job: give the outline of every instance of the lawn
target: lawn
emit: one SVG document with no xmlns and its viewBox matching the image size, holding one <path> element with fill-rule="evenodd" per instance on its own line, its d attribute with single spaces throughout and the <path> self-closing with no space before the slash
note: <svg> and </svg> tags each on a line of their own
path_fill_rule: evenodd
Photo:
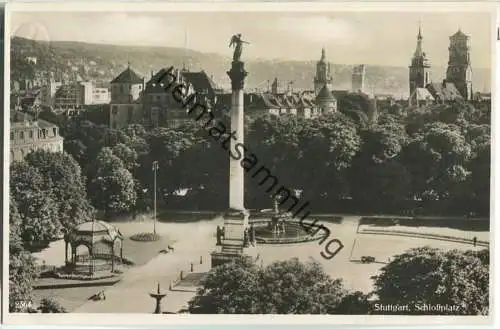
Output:
<svg viewBox="0 0 500 329">
<path fill-rule="evenodd" d="M 160 240 L 148 242 L 134 241 L 130 239 L 130 236 L 127 236 L 123 242 L 123 253 L 124 257 L 134 262 L 136 266 L 144 265 L 148 262 L 153 258 L 159 254 L 160 250 L 166 250 L 169 245 L 173 244 L 173 240 L 166 236 L 161 236 Z"/>
<path fill-rule="evenodd" d="M 117 227 L 124 236 L 123 245 L 123 257 L 130 260 L 137 266 L 143 265 L 159 254 L 159 250 L 167 249 L 168 245 L 172 245 L 176 241 L 169 233 L 171 230 L 165 227 L 165 223 L 157 223 L 157 232 L 161 237 L 160 241 L 146 242 L 134 241 L 130 239 L 132 235 L 145 232 L 150 233 L 153 229 L 153 225 L 152 221 L 121 221 L 111 223 Z M 33 254 L 41 265 L 44 261 L 47 266 L 55 266 L 59 267 L 64 265 L 64 257 L 65 247 L 63 239 L 51 243 L 48 248 Z"/>
</svg>

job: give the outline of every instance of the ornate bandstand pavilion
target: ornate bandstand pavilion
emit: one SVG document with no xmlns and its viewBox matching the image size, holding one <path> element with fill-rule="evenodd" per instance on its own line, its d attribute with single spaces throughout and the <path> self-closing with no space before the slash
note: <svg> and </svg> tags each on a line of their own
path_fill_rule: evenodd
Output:
<svg viewBox="0 0 500 329">
<path fill-rule="evenodd" d="M 95 220 L 83 223 L 64 236 L 65 244 L 65 260 L 66 266 L 74 272 L 85 273 L 92 275 L 96 272 L 110 271 L 114 273 L 117 263 L 123 264 L 123 237 L 119 230 L 114 226 L 104 221 Z M 68 257 L 68 253 L 71 249 L 70 257 Z"/>
</svg>

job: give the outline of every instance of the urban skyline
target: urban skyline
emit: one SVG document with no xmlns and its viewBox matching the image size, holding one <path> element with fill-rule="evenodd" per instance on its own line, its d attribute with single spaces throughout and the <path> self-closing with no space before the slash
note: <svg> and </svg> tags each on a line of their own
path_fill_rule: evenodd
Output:
<svg viewBox="0 0 500 329">
<path fill-rule="evenodd" d="M 108 13 L 14 12 L 11 18 L 11 35 L 41 40 L 72 41 L 101 44 L 168 47 L 185 48 L 206 53 L 228 55 L 228 30 L 242 33 L 251 44 L 246 51 L 247 59 L 281 59 L 303 61 L 317 60 L 319 48 L 326 48 L 329 62 L 343 64 L 359 64 L 394 66 L 408 66 L 414 47 L 419 25 L 422 29 L 424 46 L 433 67 L 443 67 L 447 66 L 449 37 L 459 29 L 471 37 L 471 54 L 472 66 L 476 68 L 487 68 L 491 66 L 490 14 L 483 12 L 462 13 L 458 12 L 438 13 L 392 12 L 338 12 L 330 14 L 314 13 L 303 14 L 262 12 L 258 13 L 208 13 L 198 12 L 170 13 L 118 12 Z M 206 26 L 210 27 L 211 38 L 206 38 Z M 399 33 L 393 33 L 396 25 Z M 254 24 L 258 21 L 267 23 Z"/>
</svg>

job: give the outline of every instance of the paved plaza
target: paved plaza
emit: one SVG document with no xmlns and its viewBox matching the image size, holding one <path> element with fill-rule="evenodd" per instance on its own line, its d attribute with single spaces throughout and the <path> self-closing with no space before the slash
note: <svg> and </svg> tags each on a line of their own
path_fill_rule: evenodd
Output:
<svg viewBox="0 0 500 329">
<path fill-rule="evenodd" d="M 148 293 L 156 289 L 158 282 L 167 295 L 162 303 L 162 312 L 179 312 L 195 294 L 192 290 L 174 286 L 174 291 L 169 291 L 169 285 L 178 278 L 181 270 L 187 275 L 190 271 L 190 263 L 194 263 L 194 272 L 199 273 L 208 272 L 210 265 L 210 253 L 215 250 L 215 236 L 216 226 L 222 224 L 221 218 L 210 220 L 205 220 L 187 223 L 157 223 L 157 232 L 171 241 L 175 251 L 165 254 L 159 253 L 148 262 L 130 269 L 125 272 L 121 281 L 114 286 L 60 289 L 65 291 L 52 292 L 71 312 L 94 313 L 153 313 L 155 303 Z M 393 255 L 401 253 L 410 248 L 428 245 L 445 250 L 454 249 L 472 249 L 473 245 L 436 240 L 397 236 L 356 234 L 360 217 L 345 217 L 341 224 L 328 222 L 326 217 L 321 223 L 331 230 L 330 239 L 337 238 L 344 244 L 344 248 L 331 260 L 324 259 L 320 254 L 329 240 L 320 245 L 318 241 L 297 244 L 281 245 L 259 245 L 249 250 L 254 255 L 258 255 L 258 263 L 265 265 L 278 260 L 284 260 L 296 257 L 304 261 L 312 259 L 319 261 L 333 278 L 342 278 L 347 289 L 369 292 L 372 288 L 371 276 L 376 275 L 378 271 Z M 152 222 L 124 222 L 114 223 L 126 237 L 138 232 L 144 232 L 152 227 Z M 55 243 L 48 249 L 36 256 L 43 258 L 49 264 L 60 262 L 64 252 L 62 244 Z M 86 299 L 101 289 L 105 290 L 106 300 L 90 301 Z M 369 264 L 357 263 L 361 256 L 374 256 L 378 262 Z M 446 233 L 461 237 L 471 235 L 468 232 L 443 228 Z M 487 232 L 473 232 L 483 239 L 487 236 Z M 129 240 L 127 237 L 123 245 L 126 251 Z M 49 291 L 36 291 L 42 296 Z M 433 229 L 438 234 L 440 229 Z M 202 256 L 203 263 L 199 264 Z"/>
</svg>

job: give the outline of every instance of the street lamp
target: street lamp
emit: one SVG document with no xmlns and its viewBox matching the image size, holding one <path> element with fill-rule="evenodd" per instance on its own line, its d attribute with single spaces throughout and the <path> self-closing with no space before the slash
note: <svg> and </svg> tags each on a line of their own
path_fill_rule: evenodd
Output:
<svg viewBox="0 0 500 329">
<path fill-rule="evenodd" d="M 157 194 L 156 190 L 157 190 L 156 186 L 156 182 L 158 167 L 158 161 L 153 161 L 152 165 L 152 169 L 154 173 L 154 190 L 153 188 L 154 198 L 154 235 L 156 235 L 156 216 L 157 198 Z"/>
</svg>

